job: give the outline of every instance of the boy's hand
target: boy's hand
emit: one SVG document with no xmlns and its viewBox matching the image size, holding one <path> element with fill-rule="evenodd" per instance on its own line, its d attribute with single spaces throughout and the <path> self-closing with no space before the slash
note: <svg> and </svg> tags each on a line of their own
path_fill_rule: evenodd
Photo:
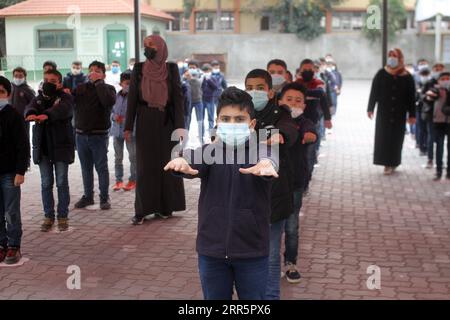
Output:
<svg viewBox="0 0 450 320">
<path fill-rule="evenodd" d="M 332 121 L 330 120 L 326 120 L 324 124 L 326 129 L 332 129 Z"/>
<path fill-rule="evenodd" d="M 193 176 L 198 175 L 199 171 L 192 168 L 185 159 L 180 157 L 173 160 L 168 163 L 164 168 L 165 172 L 170 170 L 188 175 L 192 175 Z"/>
<path fill-rule="evenodd" d="M 103 75 L 99 73 L 95 72 L 93 72 L 89 74 L 89 78 L 91 81 L 95 83 L 96 82 L 99 80 L 103 80 Z"/>
<path fill-rule="evenodd" d="M 265 143 L 263 144 L 272 145 L 283 144 L 285 143 L 284 139 L 282 135 L 278 133 L 277 133 L 273 135 L 266 141 L 262 143 Z"/>
<path fill-rule="evenodd" d="M 121 115 L 116 115 L 115 120 L 117 123 L 122 124 L 124 121 L 124 117 L 120 116 Z"/>
<path fill-rule="evenodd" d="M 24 183 L 24 181 L 25 179 L 23 175 L 16 174 L 14 181 L 14 186 L 17 187 Z"/>
<path fill-rule="evenodd" d="M 48 120 L 48 116 L 44 114 L 40 114 L 42 115 L 36 116 L 35 121 L 38 121 L 36 122 L 41 123 L 47 120 Z"/>
<path fill-rule="evenodd" d="M 71 90 L 68 88 L 64 88 L 63 91 L 64 92 L 67 94 L 71 94 Z"/>
<path fill-rule="evenodd" d="M 127 130 L 125 131 L 124 132 L 124 137 L 127 142 L 130 142 L 131 140 L 131 135 L 132 135 L 131 131 Z"/>
<path fill-rule="evenodd" d="M 416 118 L 412 117 L 411 116 L 408 120 L 408 124 L 411 125 L 417 124 L 416 123 Z"/>
<path fill-rule="evenodd" d="M 314 133 L 310 132 L 306 132 L 304 136 L 304 138 L 302 142 L 302 144 L 306 144 L 313 143 L 317 140 L 317 136 Z"/>
<path fill-rule="evenodd" d="M 278 178 L 279 176 L 274 167 L 271 161 L 267 159 L 266 159 L 259 161 L 255 166 L 245 169 L 246 168 L 241 168 L 239 169 L 240 173 L 245 174 L 251 174 L 257 176 L 265 176 Z"/>
<path fill-rule="evenodd" d="M 370 120 L 371 119 L 372 121 L 374 114 L 373 112 L 368 112 L 368 116 Z"/>
<path fill-rule="evenodd" d="M 28 116 L 25 118 L 25 121 L 30 122 L 36 121 L 36 115 L 33 114 Z"/>
</svg>

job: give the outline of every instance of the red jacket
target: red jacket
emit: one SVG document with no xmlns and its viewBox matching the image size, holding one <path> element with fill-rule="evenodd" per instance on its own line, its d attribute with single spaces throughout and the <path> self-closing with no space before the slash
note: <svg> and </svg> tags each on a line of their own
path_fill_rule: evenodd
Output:
<svg viewBox="0 0 450 320">
<path fill-rule="evenodd" d="M 296 80 L 296 82 L 304 86 L 309 90 L 313 90 L 321 88 L 325 90 L 325 84 L 322 80 L 315 78 L 310 81 L 311 82 L 306 82 L 301 78 L 300 78 Z"/>
</svg>

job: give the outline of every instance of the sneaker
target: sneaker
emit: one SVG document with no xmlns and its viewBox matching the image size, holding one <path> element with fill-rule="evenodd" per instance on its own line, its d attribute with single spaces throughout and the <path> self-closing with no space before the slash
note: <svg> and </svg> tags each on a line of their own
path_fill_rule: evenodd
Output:
<svg viewBox="0 0 450 320">
<path fill-rule="evenodd" d="M 433 167 L 433 161 L 432 160 L 428 160 L 427 164 L 426 165 L 426 169 L 432 169 Z"/>
<path fill-rule="evenodd" d="M 88 198 L 84 196 L 76 203 L 75 204 L 75 208 L 80 209 L 84 208 L 88 206 L 94 205 L 94 200 L 92 198 Z"/>
<path fill-rule="evenodd" d="M 101 200 L 100 205 L 100 209 L 103 210 L 107 210 L 111 209 L 111 205 L 109 201 L 109 199 L 105 200 Z"/>
<path fill-rule="evenodd" d="M 124 188 L 124 186 L 123 182 L 115 182 L 117 183 L 113 186 L 112 190 L 113 188 L 113 191 L 118 191 Z"/>
<path fill-rule="evenodd" d="M 172 213 L 171 212 L 169 213 L 155 213 L 155 216 L 166 220 L 166 219 L 170 219 L 168 218 L 172 217 Z"/>
<path fill-rule="evenodd" d="M 19 262 L 21 258 L 21 253 L 19 248 L 11 247 L 9 247 L 7 251 L 6 258 L 5 257 L 4 263 L 10 265 L 15 264 Z"/>
<path fill-rule="evenodd" d="M 134 189 L 135 189 L 136 185 L 136 182 L 132 181 L 130 181 L 126 184 L 128 185 L 123 186 L 123 190 L 126 191 L 130 191 Z"/>
<path fill-rule="evenodd" d="M 61 232 L 67 231 L 69 227 L 68 218 L 58 218 L 58 230 Z"/>
<path fill-rule="evenodd" d="M 6 255 L 7 253 L 5 248 L 1 247 L 0 248 L 0 263 L 2 263 L 6 257 Z"/>
<path fill-rule="evenodd" d="M 132 225 L 142 225 L 144 221 L 144 217 L 136 217 L 136 216 L 132 218 Z"/>
<path fill-rule="evenodd" d="M 390 167 L 385 167 L 384 171 L 384 175 L 388 176 L 393 174 L 394 170 L 394 168 Z"/>
<path fill-rule="evenodd" d="M 47 232 L 51 230 L 53 226 L 54 222 L 54 219 L 50 218 L 45 218 L 41 226 L 41 231 L 43 232 Z"/>
<path fill-rule="evenodd" d="M 299 283 L 301 280 L 301 276 L 297 269 L 296 265 L 292 264 L 293 263 L 288 263 L 288 269 L 286 272 L 286 278 L 289 283 Z"/>
</svg>

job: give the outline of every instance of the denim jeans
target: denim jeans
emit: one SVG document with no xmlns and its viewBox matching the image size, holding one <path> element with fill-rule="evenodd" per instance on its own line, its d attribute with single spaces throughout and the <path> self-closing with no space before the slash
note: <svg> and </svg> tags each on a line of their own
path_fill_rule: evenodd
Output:
<svg viewBox="0 0 450 320">
<path fill-rule="evenodd" d="M 235 285 L 239 300 L 264 300 L 265 295 L 268 271 L 268 257 L 244 259 L 235 259 L 215 258 L 202 255 L 198 255 L 198 260 L 199 274 L 202 288 L 205 300 L 231 300 L 233 292 L 233 285 Z"/>
<path fill-rule="evenodd" d="M 427 122 L 427 129 L 428 133 L 427 138 L 427 146 L 428 156 L 428 160 L 433 161 L 434 157 L 434 146 L 435 138 L 434 129 L 434 125 L 432 119 L 429 119 Z"/>
<path fill-rule="evenodd" d="M 191 105 L 190 109 L 186 118 L 186 129 L 188 130 L 190 129 L 190 125 L 192 113 L 192 110 L 195 109 L 197 121 L 198 123 L 198 136 L 201 143 L 203 144 L 204 128 L 204 116 L 205 112 L 203 103 L 202 102 L 199 102 L 195 103 L 191 103 Z"/>
<path fill-rule="evenodd" d="M 53 193 L 53 187 L 56 175 L 56 182 L 58 199 L 57 212 L 58 218 L 67 218 L 69 212 L 70 196 L 68 178 L 68 172 L 69 164 L 61 162 L 51 163 L 48 157 L 43 157 L 40 162 L 39 166 L 41 177 L 41 190 L 42 200 L 45 217 L 53 219 L 55 218 L 55 203 Z"/>
<path fill-rule="evenodd" d="M 107 134 L 101 135 L 87 135 L 77 134 L 76 139 L 78 155 L 80 160 L 84 189 L 84 196 L 92 200 L 94 193 L 94 178 L 93 173 L 94 165 L 98 176 L 101 202 L 109 199 L 109 182 L 108 159 L 107 155 L 108 151 L 109 136 Z"/>
<path fill-rule="evenodd" d="M 444 148 L 445 138 L 447 135 L 447 170 L 450 174 L 450 166 L 449 168 L 450 162 L 450 124 L 444 123 L 435 123 L 434 128 L 434 132 L 436 140 L 436 158 L 437 172 L 442 173 L 443 169 L 443 162 Z"/>
<path fill-rule="evenodd" d="M 115 154 L 115 170 L 116 182 L 123 182 L 124 169 L 123 165 L 124 149 L 124 143 L 128 151 L 130 164 L 130 172 L 129 181 L 136 181 L 136 144 L 134 136 L 130 142 L 128 142 L 123 138 L 113 137 L 113 143 Z"/>
<path fill-rule="evenodd" d="M 4 174 L 0 176 L 0 246 L 5 247 L 21 247 L 22 229 L 20 206 L 21 192 L 21 188 L 14 185 L 15 174 Z"/>
<path fill-rule="evenodd" d="M 204 107 L 208 114 L 208 118 L 209 130 L 213 129 L 214 127 L 214 122 L 216 115 L 216 111 L 215 113 L 216 107 L 216 106 L 214 102 L 208 102 L 204 101 Z"/>
<path fill-rule="evenodd" d="M 303 191 L 299 189 L 294 191 L 294 212 L 286 219 L 285 230 L 285 252 L 284 256 L 285 260 L 285 265 L 288 263 L 296 264 L 298 255 L 299 239 L 299 216 L 302 204 Z"/>
<path fill-rule="evenodd" d="M 285 228 L 285 224 L 286 220 L 285 219 L 272 224 L 271 225 L 270 245 L 269 268 L 269 272 L 266 291 L 266 300 L 279 300 L 280 298 L 281 259 L 280 256 L 282 235 Z"/>
<path fill-rule="evenodd" d="M 417 118 L 416 117 L 417 121 L 416 133 L 417 139 L 417 143 L 419 146 L 421 152 L 423 153 L 427 153 L 428 149 L 428 142 L 427 144 L 428 138 L 428 131 L 427 122 L 423 120 L 420 114 L 420 112 Z"/>
</svg>

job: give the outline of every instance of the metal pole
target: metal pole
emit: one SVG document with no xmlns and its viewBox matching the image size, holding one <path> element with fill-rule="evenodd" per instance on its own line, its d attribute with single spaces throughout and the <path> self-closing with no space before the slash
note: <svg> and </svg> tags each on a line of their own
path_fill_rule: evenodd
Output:
<svg viewBox="0 0 450 320">
<path fill-rule="evenodd" d="M 134 20 L 135 40 L 135 62 L 138 63 L 140 62 L 141 40 L 141 30 L 140 25 L 141 25 L 140 4 L 140 0 L 134 0 Z"/>
<path fill-rule="evenodd" d="M 436 62 L 440 62 L 442 57 L 442 34 L 441 30 L 442 20 L 442 16 L 440 13 L 436 15 L 435 35 L 435 56 Z"/>
<path fill-rule="evenodd" d="M 382 40 L 382 66 L 385 66 L 387 62 L 388 46 L 388 0 L 383 0 L 383 26 L 382 35 L 383 33 Z"/>
</svg>

